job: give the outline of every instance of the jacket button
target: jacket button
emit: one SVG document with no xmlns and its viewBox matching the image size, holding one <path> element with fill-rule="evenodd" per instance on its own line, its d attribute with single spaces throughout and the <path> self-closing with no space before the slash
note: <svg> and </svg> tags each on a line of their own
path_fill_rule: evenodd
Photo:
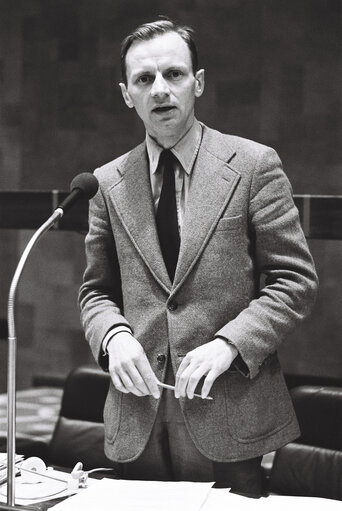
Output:
<svg viewBox="0 0 342 511">
<path fill-rule="evenodd" d="M 158 356 L 156 357 L 159 364 L 164 364 L 166 359 L 166 356 L 165 355 L 160 353 L 161 354 L 156 355 Z"/>
<path fill-rule="evenodd" d="M 170 301 L 168 305 L 167 306 L 168 310 L 170 311 L 174 311 L 176 310 L 178 306 L 177 302 L 173 301 Z"/>
</svg>

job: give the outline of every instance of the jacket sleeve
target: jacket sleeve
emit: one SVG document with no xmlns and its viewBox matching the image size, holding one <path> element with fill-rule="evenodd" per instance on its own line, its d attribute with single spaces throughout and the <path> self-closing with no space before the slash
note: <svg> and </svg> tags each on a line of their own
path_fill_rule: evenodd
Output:
<svg viewBox="0 0 342 511">
<path fill-rule="evenodd" d="M 267 359 L 281 343 L 311 311 L 315 301 L 318 281 L 313 261 L 300 224 L 298 211 L 293 201 L 291 186 L 283 171 L 278 155 L 274 150 L 267 148 L 260 156 L 252 177 L 249 202 L 249 221 L 250 233 L 255 251 L 256 270 L 264 281 L 264 285 L 255 299 L 231 321 L 218 331 L 216 335 L 225 337 L 237 347 L 239 355 L 248 369 L 247 374 L 250 378 L 255 377 Z"/>
<path fill-rule="evenodd" d="M 108 356 L 103 354 L 102 341 L 109 330 L 120 325 L 129 325 L 122 313 L 122 297 L 120 271 L 114 237 L 112 231 L 107 209 L 100 186 L 98 192 L 89 204 L 89 230 L 85 240 L 86 262 L 86 268 L 79 294 L 79 303 L 81 311 L 81 320 L 85 333 L 86 338 L 90 345 L 94 358 L 104 370 L 108 370 Z"/>
</svg>

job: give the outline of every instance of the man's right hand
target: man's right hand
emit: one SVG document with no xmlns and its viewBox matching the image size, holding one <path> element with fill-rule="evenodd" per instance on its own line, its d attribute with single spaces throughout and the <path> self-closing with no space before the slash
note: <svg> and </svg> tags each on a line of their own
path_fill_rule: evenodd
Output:
<svg viewBox="0 0 342 511">
<path fill-rule="evenodd" d="M 157 379 L 153 371 L 145 353 L 140 343 L 129 332 L 119 332 L 109 341 L 107 348 L 109 359 L 109 371 L 114 385 L 117 390 L 126 393 L 132 393 L 137 396 L 153 395 L 157 400 L 160 396 L 160 391 L 157 383 Z"/>
</svg>

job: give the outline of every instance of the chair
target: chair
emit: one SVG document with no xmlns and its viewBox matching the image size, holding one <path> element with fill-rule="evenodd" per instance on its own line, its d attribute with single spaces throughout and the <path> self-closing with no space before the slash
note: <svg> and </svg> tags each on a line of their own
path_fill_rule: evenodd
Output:
<svg viewBox="0 0 342 511">
<path fill-rule="evenodd" d="M 17 437 L 16 442 L 16 452 L 22 454 L 26 458 L 33 456 L 37 456 L 43 459 L 45 463 L 68 471 L 74 467 L 77 462 L 82 461 L 84 470 L 90 470 L 94 468 L 112 468 L 113 472 L 106 472 L 106 477 L 118 477 L 121 473 L 120 465 L 109 460 L 104 453 L 104 434 L 103 409 L 109 386 L 110 375 L 92 366 L 80 366 L 72 371 L 65 380 L 62 401 L 58 419 L 50 442 L 48 443 L 44 440 Z M 6 437 L 2 436 L 0 440 L 0 451 L 6 452 Z"/>
<path fill-rule="evenodd" d="M 270 476 L 269 489 L 272 492 L 285 495 L 310 496 L 330 498 L 342 501 L 342 388 L 308 385 L 304 385 L 291 390 L 291 394 L 301 430 L 301 436 L 296 442 L 290 443 L 277 451 Z"/>
<path fill-rule="evenodd" d="M 106 458 L 104 451 L 104 435 L 103 410 L 110 379 L 109 375 L 94 367 L 81 366 L 70 373 L 65 382 L 60 414 L 47 453 L 46 462 L 51 465 L 72 468 L 78 461 L 82 462 L 85 470 L 101 467 L 113 468 L 117 465 Z"/>
</svg>

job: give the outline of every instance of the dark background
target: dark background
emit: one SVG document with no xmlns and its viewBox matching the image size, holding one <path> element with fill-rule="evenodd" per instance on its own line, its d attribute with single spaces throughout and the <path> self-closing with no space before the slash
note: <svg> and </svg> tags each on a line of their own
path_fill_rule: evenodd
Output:
<svg viewBox="0 0 342 511">
<path fill-rule="evenodd" d="M 272 146 L 278 151 L 296 194 L 342 194 L 342 134 L 341 121 L 342 77 L 342 0 L 143 0 L 0 0 L 0 190 L 49 189 L 68 189 L 71 179 L 80 171 L 89 171 L 128 150 L 142 140 L 145 132 L 136 115 L 125 106 L 120 93 L 119 51 L 121 39 L 139 23 L 152 20 L 159 14 L 166 14 L 196 29 L 201 64 L 206 70 L 206 91 L 198 102 L 197 117 L 205 123 L 222 131 L 247 137 Z M 26 266 L 19 290 L 17 306 L 18 354 L 18 388 L 29 386 L 33 375 L 66 375 L 73 366 L 92 361 L 80 327 L 76 298 L 84 267 L 83 234 L 50 231 L 39 243 Z M 292 373 L 342 377 L 342 241 L 309 240 L 321 282 L 319 298 L 313 315 L 288 341 L 280 352 L 284 370 Z M 5 325 L 9 284 L 20 256 L 32 232 L 0 230 L 0 392 L 6 389 L 6 359 L 7 347 Z"/>
</svg>

